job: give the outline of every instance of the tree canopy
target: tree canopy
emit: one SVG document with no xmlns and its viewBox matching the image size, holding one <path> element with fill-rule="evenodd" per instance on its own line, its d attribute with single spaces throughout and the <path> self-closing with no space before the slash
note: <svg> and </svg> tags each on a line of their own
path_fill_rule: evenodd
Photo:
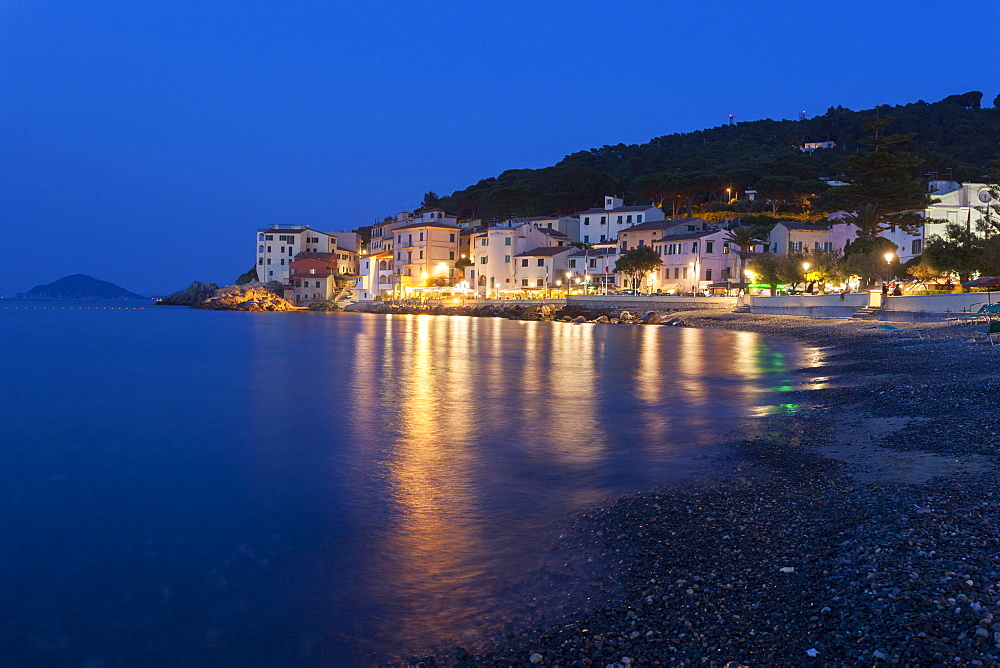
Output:
<svg viewBox="0 0 1000 668">
<path fill-rule="evenodd" d="M 640 289 L 642 279 L 649 273 L 655 270 L 664 263 L 651 246 L 640 246 L 624 252 L 615 263 L 614 272 L 622 274 L 632 283 L 633 288 Z"/>
<path fill-rule="evenodd" d="M 726 187 L 739 192 L 771 177 L 787 177 L 811 183 L 805 188 L 790 189 L 813 194 L 819 177 L 844 179 L 885 158 L 899 169 L 879 172 L 897 185 L 912 186 L 902 178 L 919 179 L 929 175 L 960 181 L 976 181 L 986 174 L 1000 139 L 1000 108 L 981 108 L 982 94 L 974 90 L 933 103 L 922 102 L 857 111 L 838 106 L 812 118 L 800 120 L 759 120 L 657 137 L 644 144 L 616 144 L 571 153 L 553 166 L 536 169 L 513 169 L 437 199 L 438 206 L 464 219 L 502 219 L 513 215 L 542 215 L 567 214 L 600 205 L 605 195 L 618 194 L 629 204 L 652 202 L 671 214 L 703 204 L 728 201 Z M 875 115 L 882 120 L 891 116 L 895 135 L 885 135 L 883 126 L 873 137 L 872 126 L 865 120 Z M 806 152 L 799 150 L 806 142 L 835 141 L 835 147 Z M 880 207 L 892 213 L 900 211 L 895 202 L 888 207 L 884 201 Z M 854 192 L 861 192 L 864 178 Z M 839 207 L 853 211 L 856 206 Z"/>
</svg>

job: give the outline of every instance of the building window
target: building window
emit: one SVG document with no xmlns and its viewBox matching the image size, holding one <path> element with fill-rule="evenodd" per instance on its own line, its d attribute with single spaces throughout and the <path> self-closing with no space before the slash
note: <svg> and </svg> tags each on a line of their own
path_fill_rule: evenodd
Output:
<svg viewBox="0 0 1000 668">
<path fill-rule="evenodd" d="M 510 263 L 511 261 L 511 256 L 509 255 L 505 255 L 505 263 Z"/>
<path fill-rule="evenodd" d="M 683 268 L 683 273 L 682 277 L 683 279 L 687 279 L 688 277 L 688 268 L 686 267 Z"/>
<path fill-rule="evenodd" d="M 484 247 L 488 245 L 488 238 L 484 237 L 481 241 L 481 246 L 485 246 Z"/>
<path fill-rule="evenodd" d="M 421 241 L 421 243 L 424 239 L 424 234 L 425 233 L 421 232 L 419 234 L 419 241 Z"/>
<path fill-rule="evenodd" d="M 713 252 L 714 242 L 710 241 L 706 241 L 706 253 L 708 254 L 712 254 Z"/>
<path fill-rule="evenodd" d="M 265 259 L 263 258 L 258 258 L 258 265 L 262 265 L 264 264 L 263 260 Z"/>
<path fill-rule="evenodd" d="M 267 246 L 267 252 L 270 253 L 272 252 L 272 248 L 271 246 Z"/>
<path fill-rule="evenodd" d="M 919 255 L 922 251 L 922 240 L 917 239 L 912 241 L 911 248 L 911 253 L 914 255 Z"/>
<path fill-rule="evenodd" d="M 505 246 L 510 246 L 512 241 L 510 237 L 505 237 L 504 242 L 505 240 Z"/>
<path fill-rule="evenodd" d="M 638 224 L 642 223 L 642 215 L 640 214 L 636 216 L 636 223 Z"/>
<path fill-rule="evenodd" d="M 576 260 L 574 259 L 570 259 L 569 262 L 569 267 L 572 268 L 576 268 Z"/>
<path fill-rule="evenodd" d="M 528 267 L 528 259 L 525 258 L 521 260 L 521 266 L 524 267 Z"/>
<path fill-rule="evenodd" d="M 542 267 L 544 267 L 544 259 L 538 259 L 537 262 L 537 266 Z"/>
<path fill-rule="evenodd" d="M 729 254 L 730 252 L 730 247 L 728 242 L 724 242 L 723 245 L 723 254 Z"/>
<path fill-rule="evenodd" d="M 585 235 L 583 239 L 584 243 L 589 243 L 589 235 Z"/>
<path fill-rule="evenodd" d="M 627 215 L 626 218 L 626 223 L 630 225 L 631 225 L 632 221 L 632 215 Z"/>
<path fill-rule="evenodd" d="M 423 259 L 424 257 L 424 252 L 425 251 L 421 250 L 419 252 L 419 259 Z"/>
<path fill-rule="evenodd" d="M 259 234 L 259 240 L 265 240 L 264 234 L 260 233 L 262 234 Z"/>
<path fill-rule="evenodd" d="M 281 258 L 280 263 L 283 267 L 285 263 L 285 261 L 286 260 L 282 259 Z"/>
<path fill-rule="evenodd" d="M 280 247 L 280 254 L 284 254 L 285 250 L 285 247 Z"/>
<path fill-rule="evenodd" d="M 600 238 L 600 242 L 602 243 L 606 242 L 606 235 L 601 235 Z"/>
<path fill-rule="evenodd" d="M 707 281 L 711 281 L 712 279 L 712 270 L 710 269 L 706 269 L 705 272 L 705 280 Z"/>
<path fill-rule="evenodd" d="M 621 245 L 621 251 L 623 252 L 627 251 L 628 247 L 627 241 L 622 240 Z"/>
<path fill-rule="evenodd" d="M 539 287 L 544 287 L 544 283 L 543 279 L 540 278 L 536 280 L 536 286 Z"/>
<path fill-rule="evenodd" d="M 600 219 L 600 223 L 601 225 L 605 225 L 606 223 L 606 218 L 605 216 L 601 216 Z"/>
<path fill-rule="evenodd" d="M 316 269 L 312 268 L 310 268 L 309 271 L 310 274 L 314 274 L 316 273 Z"/>
<path fill-rule="evenodd" d="M 644 240 L 640 239 L 638 243 L 638 247 L 644 247 Z"/>
<path fill-rule="evenodd" d="M 269 240 L 267 241 L 273 240 L 273 235 L 266 235 L 265 240 Z"/>
<path fill-rule="evenodd" d="M 449 254 L 449 260 L 453 260 L 455 259 L 455 255 L 454 251 L 450 251 Z"/>
<path fill-rule="evenodd" d="M 522 279 L 521 283 L 522 287 L 528 287 L 528 279 Z"/>
<path fill-rule="evenodd" d="M 596 268 L 597 264 L 596 266 L 597 260 L 595 259 L 590 259 L 589 262 L 589 267 L 592 268 Z"/>
<path fill-rule="evenodd" d="M 674 274 L 673 278 L 675 279 L 679 279 L 680 269 L 679 267 L 675 267 L 674 270 Z"/>
<path fill-rule="evenodd" d="M 584 225 L 588 225 L 590 224 L 590 220 L 588 215 L 587 217 L 584 217 Z"/>
<path fill-rule="evenodd" d="M 269 257 L 266 261 L 267 265 L 271 265 L 271 260 Z"/>
<path fill-rule="evenodd" d="M 485 265 L 488 261 L 488 257 L 486 256 L 484 256 L 480 258 L 480 263 Z"/>
</svg>

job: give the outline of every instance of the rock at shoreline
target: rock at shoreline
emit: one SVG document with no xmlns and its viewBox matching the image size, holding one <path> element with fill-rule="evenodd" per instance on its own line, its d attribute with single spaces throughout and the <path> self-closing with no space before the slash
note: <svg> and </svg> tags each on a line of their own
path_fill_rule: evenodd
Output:
<svg viewBox="0 0 1000 668">
<path fill-rule="evenodd" d="M 217 310 L 265 311 L 286 311 L 295 310 L 295 306 L 276 294 L 259 282 L 253 282 L 239 286 L 229 286 L 216 290 L 213 296 L 193 306 L 195 308 Z"/>
<path fill-rule="evenodd" d="M 340 306 L 332 300 L 317 302 L 312 303 L 308 306 L 308 310 L 313 311 L 333 312 L 342 310 Z"/>
<path fill-rule="evenodd" d="M 640 317 L 641 322 L 644 324 L 656 325 L 661 323 L 661 316 L 657 313 L 653 311 L 642 314 Z"/>
<path fill-rule="evenodd" d="M 213 296 L 219 286 L 213 283 L 203 284 L 198 281 L 193 281 L 186 289 L 176 292 L 157 303 L 163 305 L 194 306 Z"/>
</svg>

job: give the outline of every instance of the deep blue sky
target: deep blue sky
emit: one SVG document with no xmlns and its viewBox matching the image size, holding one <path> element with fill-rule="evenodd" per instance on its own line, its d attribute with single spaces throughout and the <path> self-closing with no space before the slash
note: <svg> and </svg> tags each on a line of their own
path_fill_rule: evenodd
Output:
<svg viewBox="0 0 1000 668">
<path fill-rule="evenodd" d="M 1000 13 L 996 2 L 985 0 L 948 5 L 922 0 L 761 1 L 527 2 L 281 2 L 0 0 L 0 222 L 7 231 L 0 294 L 9 295 L 72 273 L 86 273 L 144 294 L 166 294 L 196 280 L 229 283 L 253 264 L 255 228 L 275 222 L 305 224 L 324 230 L 346 230 L 418 205 L 427 189 L 444 195 L 507 169 L 547 166 L 573 151 L 719 125 L 730 112 L 739 120 L 794 118 L 801 109 L 816 115 L 837 104 L 856 109 L 982 90 L 987 105 L 997 93 L 994 36 Z"/>
</svg>

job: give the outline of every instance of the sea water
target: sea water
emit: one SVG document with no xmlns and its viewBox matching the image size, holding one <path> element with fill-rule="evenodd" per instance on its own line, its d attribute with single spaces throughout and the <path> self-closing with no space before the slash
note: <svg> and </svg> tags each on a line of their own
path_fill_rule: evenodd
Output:
<svg viewBox="0 0 1000 668">
<path fill-rule="evenodd" d="M 580 324 L 443 316 L 218 312 L 135 304 L 1 300 L 0 322 L 0 660 L 4 665 L 361 665 L 478 641 L 502 628 L 595 602 L 584 586 L 602 566 L 589 555 L 553 548 L 570 518 L 609 497 L 718 473 L 726 467 L 725 441 L 749 418 L 781 405 L 808 353 L 794 344 L 747 333 L 667 327 Z"/>
</svg>

